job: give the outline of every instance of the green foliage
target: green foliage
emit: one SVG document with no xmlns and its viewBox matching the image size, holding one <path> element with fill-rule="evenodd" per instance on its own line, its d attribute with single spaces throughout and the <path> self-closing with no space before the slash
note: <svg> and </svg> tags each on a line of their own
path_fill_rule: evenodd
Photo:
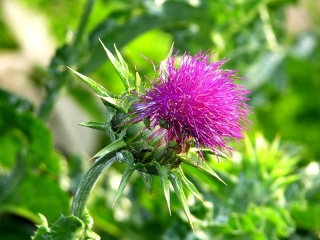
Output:
<svg viewBox="0 0 320 240">
<path fill-rule="evenodd" d="M 0 114 L 0 129 L 1 133 L 0 142 L 0 185 L 0 211 L 1 215 L 13 214 L 36 223 L 40 221 L 38 214 L 40 212 L 46 215 L 49 220 L 53 221 L 59 217 L 61 213 L 67 213 L 69 209 L 69 195 L 62 189 L 60 184 L 64 161 L 62 157 L 55 151 L 53 147 L 51 134 L 48 128 L 30 112 L 30 102 L 6 92 L 1 91 Z"/>
<path fill-rule="evenodd" d="M 0 159 L 1 157 L 1 212 L 12 212 L 31 220 L 38 221 L 37 212 L 43 212 L 52 221 L 62 213 L 67 212 L 68 208 L 69 197 L 61 188 L 59 183 L 60 179 L 60 175 L 63 170 L 63 163 L 61 158 L 53 148 L 51 134 L 41 121 L 36 118 L 29 112 L 22 112 L 27 103 L 21 99 L 15 100 L 13 104 L 6 102 L 1 102 L 0 120 L 1 142 Z M 56 213 L 47 208 L 48 203 L 55 209 L 59 209 Z M 17 98 L 14 95 L 12 99 Z"/>
<path fill-rule="evenodd" d="M 48 228 L 48 224 L 44 216 L 42 216 L 42 222 L 34 236 L 31 238 L 34 240 L 43 240 L 47 239 L 58 240 L 62 239 L 79 240 L 84 240 L 89 239 L 94 240 L 98 240 L 101 238 L 89 229 L 92 227 L 92 220 L 90 216 L 86 216 L 86 218 L 84 222 L 75 216 L 71 215 L 72 216 L 62 216 L 52 225 L 51 229 Z"/>
</svg>

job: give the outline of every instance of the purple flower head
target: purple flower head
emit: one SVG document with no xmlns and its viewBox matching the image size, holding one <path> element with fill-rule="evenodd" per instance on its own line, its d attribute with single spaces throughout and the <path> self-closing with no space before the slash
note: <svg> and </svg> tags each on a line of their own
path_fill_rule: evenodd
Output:
<svg viewBox="0 0 320 240">
<path fill-rule="evenodd" d="M 200 52 L 193 56 L 186 52 L 182 57 L 177 66 L 175 65 L 177 54 L 169 57 L 166 63 L 166 69 L 161 69 L 159 78 L 153 80 L 150 88 L 133 105 L 133 113 L 135 116 L 132 121 L 137 122 L 146 119 L 149 121 L 149 128 L 156 128 L 154 135 L 162 135 L 167 145 L 172 141 L 177 142 L 182 152 L 186 143 L 194 142 L 195 146 L 199 149 L 202 157 L 202 148 L 210 148 L 213 152 L 218 153 L 223 149 L 228 150 L 231 154 L 231 149 L 227 144 L 231 138 L 238 140 L 243 138 L 242 131 L 246 129 L 246 124 L 249 123 L 246 117 L 250 112 L 245 102 L 249 99 L 245 96 L 251 92 L 234 83 L 234 79 L 237 71 L 233 70 L 224 70 L 220 68 L 225 62 L 225 60 L 210 62 L 211 54 Z"/>
</svg>

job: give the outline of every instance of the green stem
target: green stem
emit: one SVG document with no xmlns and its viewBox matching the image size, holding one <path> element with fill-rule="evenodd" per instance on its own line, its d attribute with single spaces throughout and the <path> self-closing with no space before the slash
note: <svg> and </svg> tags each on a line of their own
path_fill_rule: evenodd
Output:
<svg viewBox="0 0 320 240">
<path fill-rule="evenodd" d="M 73 45 L 74 47 L 78 45 L 81 40 L 82 37 L 85 29 L 88 22 L 88 20 L 94 5 L 96 1 L 97 0 L 87 0 L 85 4 L 83 12 L 74 38 Z"/>
<path fill-rule="evenodd" d="M 109 145 L 109 153 L 106 154 L 98 158 L 88 171 L 84 176 L 81 181 L 78 187 L 75 195 L 73 201 L 71 209 L 71 214 L 72 214 L 79 218 L 83 216 L 88 198 L 99 178 L 102 173 L 115 162 L 119 160 L 116 157 L 116 151 L 121 149 L 127 146 L 124 140 L 120 140 L 115 142 Z"/>
<path fill-rule="evenodd" d="M 63 73 L 59 79 L 56 77 L 54 77 L 54 80 L 48 80 L 52 82 L 55 81 L 57 82 L 57 86 L 51 87 L 47 87 L 46 92 L 47 90 L 47 94 L 45 97 L 42 101 L 41 105 L 39 109 L 39 113 L 38 114 L 39 118 L 45 122 L 48 119 L 51 112 L 60 95 L 60 93 L 63 87 L 65 80 L 65 73 Z"/>
</svg>

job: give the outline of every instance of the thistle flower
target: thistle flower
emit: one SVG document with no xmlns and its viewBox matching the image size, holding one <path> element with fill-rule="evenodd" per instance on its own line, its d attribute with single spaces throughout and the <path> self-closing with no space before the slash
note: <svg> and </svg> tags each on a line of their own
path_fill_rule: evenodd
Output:
<svg viewBox="0 0 320 240">
<path fill-rule="evenodd" d="M 177 54 L 168 57 L 165 68 L 160 68 L 158 76 L 154 78 L 149 89 L 144 89 L 138 71 L 134 77 L 130 72 L 127 65 L 118 50 L 115 48 L 118 59 L 102 44 L 110 60 L 122 81 L 126 91 L 120 95 L 114 95 L 93 80 L 73 70 L 102 100 L 106 108 L 108 115 L 106 122 L 86 122 L 81 125 L 99 130 L 109 135 L 112 143 L 101 150 L 95 155 L 96 161 L 85 175 L 80 183 L 72 205 L 72 214 L 78 217 L 84 216 L 85 205 L 88 197 L 100 175 L 111 165 L 116 162 L 126 162 L 126 168 L 123 174 L 116 196 L 115 201 L 121 196 L 133 172 L 137 170 L 150 193 L 152 189 L 152 180 L 154 176 L 159 176 L 167 204 L 170 212 L 170 184 L 172 185 L 178 199 L 182 205 L 189 222 L 192 228 L 191 215 L 183 188 L 185 187 L 201 200 L 201 196 L 193 184 L 187 179 L 182 170 L 181 163 L 185 163 L 209 174 L 222 181 L 214 171 L 203 161 L 199 161 L 199 156 L 204 159 L 203 150 L 209 148 L 215 155 L 222 154 L 221 150 L 226 150 L 231 153 L 231 148 L 227 145 L 230 139 L 240 140 L 243 136 L 242 132 L 249 122 L 246 118 L 250 111 L 246 104 L 248 91 L 241 86 L 234 83 L 236 76 L 236 70 L 224 70 L 220 68 L 226 60 L 210 62 L 211 54 L 200 52 L 193 56 L 186 52 L 183 56 L 176 67 Z"/>
<path fill-rule="evenodd" d="M 221 150 L 228 150 L 231 154 L 231 149 L 227 144 L 230 138 L 238 140 L 244 137 L 242 133 L 246 128 L 248 121 L 246 117 L 250 111 L 245 102 L 249 99 L 245 96 L 250 92 L 243 87 L 234 83 L 236 72 L 235 70 L 224 70 L 220 68 L 225 62 L 225 60 L 210 62 L 211 55 L 206 52 L 203 55 L 201 51 L 192 57 L 189 53 L 185 53 L 176 67 L 177 54 L 168 58 L 165 69 L 161 69 L 159 77 L 153 80 L 151 88 L 144 94 L 140 96 L 139 100 L 133 104 L 133 113 L 136 116 L 130 121 L 135 122 L 148 119 L 150 128 L 161 127 L 154 134 L 162 135 L 167 145 L 171 142 L 176 142 L 180 147 L 180 151 L 184 150 L 186 145 L 193 141 L 196 147 L 200 150 L 200 154 L 203 159 L 203 155 L 201 149 L 207 147 L 211 149 L 215 154 L 219 154 Z"/>
</svg>

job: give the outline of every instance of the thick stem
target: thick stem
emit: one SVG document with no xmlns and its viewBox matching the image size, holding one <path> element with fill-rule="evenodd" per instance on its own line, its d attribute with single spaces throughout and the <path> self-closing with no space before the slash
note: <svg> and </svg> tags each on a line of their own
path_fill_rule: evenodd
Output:
<svg viewBox="0 0 320 240">
<path fill-rule="evenodd" d="M 73 201 L 71 209 L 71 213 L 79 218 L 83 216 L 88 198 L 99 178 L 102 173 L 110 166 L 117 161 L 115 154 L 117 150 L 121 149 L 127 146 L 123 139 L 113 143 L 108 146 L 110 149 L 109 153 L 99 157 L 84 176 L 81 181 L 78 187 L 75 195 Z"/>
</svg>

